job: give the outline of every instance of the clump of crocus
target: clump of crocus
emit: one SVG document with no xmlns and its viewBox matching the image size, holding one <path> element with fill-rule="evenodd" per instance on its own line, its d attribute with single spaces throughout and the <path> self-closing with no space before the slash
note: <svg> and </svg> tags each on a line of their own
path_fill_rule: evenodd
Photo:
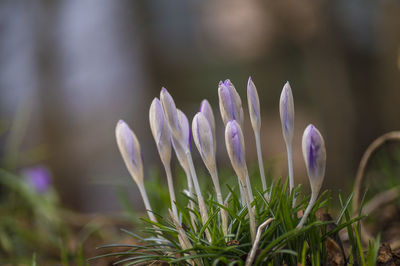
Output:
<svg viewBox="0 0 400 266">
<path fill-rule="evenodd" d="M 257 152 L 258 161 L 262 185 L 263 190 L 264 192 L 267 188 L 263 163 L 260 136 L 261 124 L 260 106 L 259 99 L 256 87 L 251 77 L 249 77 L 248 81 L 247 90 L 247 94 L 249 113 L 252 126 L 255 136 Z"/>
<path fill-rule="evenodd" d="M 326 152 L 324 140 L 317 128 L 316 129 L 311 123 L 305 130 L 303 135 L 302 142 L 302 149 L 308 175 L 312 192 L 310 200 L 305 212 L 301 220 L 298 225 L 298 227 L 302 227 L 306 220 L 309 214 L 317 199 L 322 183 L 324 179 L 326 163 Z"/>
<path fill-rule="evenodd" d="M 143 200 L 149 217 L 152 222 L 157 222 L 150 205 L 144 184 L 143 166 L 140 145 L 139 141 L 134 133 L 124 121 L 120 120 L 117 124 L 115 131 L 117 143 L 121 154 L 127 168 L 130 174 L 137 185 L 141 194 Z"/>
<path fill-rule="evenodd" d="M 246 163 L 245 158 L 245 150 L 244 139 L 241 128 L 236 120 L 228 121 L 225 131 L 225 139 L 229 157 L 232 165 L 240 181 L 243 188 L 243 192 L 249 214 L 251 238 L 254 241 L 256 230 L 256 226 L 255 219 L 252 207 L 251 208 L 252 197 L 248 191 L 250 185 L 251 185 L 248 181 L 248 172 Z"/>
<path fill-rule="evenodd" d="M 293 252 L 281 252 L 283 247 L 292 248 L 294 252 L 311 250 L 315 249 L 312 242 L 307 243 L 303 240 L 317 237 L 321 240 L 321 235 L 311 237 L 304 235 L 308 227 L 299 230 L 292 227 L 298 222 L 297 213 L 298 209 L 288 207 L 295 204 L 286 189 L 286 184 L 277 182 L 270 187 L 270 197 L 262 193 L 267 190 L 261 150 L 261 114 L 259 97 L 253 80 L 249 78 L 247 85 L 247 94 L 249 114 L 255 137 L 262 188 L 256 187 L 254 196 L 245 157 L 245 140 L 243 135 L 244 119 L 242 103 L 239 94 L 230 80 L 220 81 L 218 87 L 219 105 L 222 119 L 225 127 L 225 144 L 230 161 L 239 182 L 240 198 L 235 189 L 228 186 L 229 192 L 224 201 L 221 190 L 216 158 L 216 125 L 212 107 L 206 99 L 202 101 L 199 112 L 195 115 L 190 126 L 189 120 L 183 112 L 177 108 L 173 99 L 166 89 L 162 88 L 159 99 L 155 98 L 150 106 L 149 117 L 151 130 L 166 173 L 171 203 L 169 211 L 172 222 L 163 219 L 158 223 L 151 209 L 143 182 L 143 168 L 139 142 L 133 132 L 125 122 L 119 121 L 116 128 L 116 135 L 119 149 L 129 172 L 138 186 L 154 229 L 148 229 L 156 238 L 145 239 L 146 244 L 144 248 L 139 248 L 132 253 L 136 256 L 119 262 L 142 263 L 163 261 L 173 264 L 209 265 L 214 264 L 239 264 L 245 261 L 245 265 L 262 264 L 299 263 L 300 255 L 293 256 Z M 306 222 L 310 212 L 314 208 L 324 178 L 326 157 L 324 141 L 318 130 L 310 124 L 304 132 L 302 145 L 303 153 L 312 190 L 311 198 L 297 227 L 301 228 Z M 288 82 L 283 87 L 280 99 L 280 115 L 288 159 L 290 194 L 294 188 L 292 153 L 292 143 L 294 132 L 294 108 L 292 91 Z M 207 204 L 203 197 L 191 154 L 192 138 L 211 177 L 215 191 L 206 194 L 216 194 L 216 201 L 211 197 L 207 197 Z M 187 188 L 182 191 L 188 198 L 187 208 L 177 204 L 171 169 L 171 159 L 172 147 L 187 177 Z M 309 258 L 316 258 L 315 265 L 319 265 L 319 253 Z M 315 235 L 322 230 L 309 230 Z M 277 263 L 275 259 L 287 256 Z M 305 260 L 308 254 L 304 253 L 301 257 Z"/>
<path fill-rule="evenodd" d="M 290 191 L 292 191 L 294 187 L 293 167 L 292 150 L 292 143 L 294 131 L 294 104 L 292 92 L 289 82 L 286 82 L 281 93 L 280 100 L 280 104 L 279 108 L 283 135 L 286 146 L 287 152 L 288 163 L 289 179 L 289 183 Z"/>
</svg>

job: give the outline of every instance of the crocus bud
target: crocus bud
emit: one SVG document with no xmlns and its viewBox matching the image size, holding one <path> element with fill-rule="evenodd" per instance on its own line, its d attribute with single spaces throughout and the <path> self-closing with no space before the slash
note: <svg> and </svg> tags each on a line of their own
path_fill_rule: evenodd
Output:
<svg viewBox="0 0 400 266">
<path fill-rule="evenodd" d="M 252 241 L 254 241 L 255 237 L 256 224 L 253 209 L 250 203 L 253 201 L 253 197 L 245 159 L 245 151 L 244 140 L 243 136 L 242 131 L 237 121 L 233 120 L 227 123 L 225 133 L 225 139 L 229 157 L 232 165 L 236 173 L 239 178 L 242 188 L 241 193 L 244 197 L 247 206 L 250 222 L 250 229 Z"/>
<path fill-rule="evenodd" d="M 311 123 L 305 130 L 303 135 L 302 142 L 302 147 L 303 155 L 305 162 L 311 186 L 312 192 L 318 194 L 324 179 L 326 163 L 326 152 L 324 140 L 317 128 L 316 129 Z"/>
<path fill-rule="evenodd" d="M 192 135 L 190 129 L 188 120 L 185 114 L 179 109 L 177 109 L 178 118 L 180 127 L 180 132 L 181 140 L 185 148 L 191 149 L 192 137 Z"/>
<path fill-rule="evenodd" d="M 243 127 L 244 115 L 242 104 L 240 96 L 234 86 L 232 82 L 228 79 L 224 81 L 224 84 L 232 91 L 234 102 L 234 104 L 238 112 L 238 119 L 237 119 L 241 127 Z"/>
<path fill-rule="evenodd" d="M 247 172 L 247 168 L 245 158 L 245 151 L 244 138 L 240 126 L 236 120 L 232 120 L 227 123 L 225 133 L 225 138 L 227 151 L 233 167 L 235 171 L 239 178 L 244 180 L 241 182 L 245 182 Z"/>
<path fill-rule="evenodd" d="M 216 129 L 215 120 L 212 108 L 208 101 L 206 99 L 202 101 L 200 108 L 200 112 L 204 114 L 204 115 L 207 119 L 211 127 L 212 133 L 213 135 L 214 153 L 216 153 Z"/>
<path fill-rule="evenodd" d="M 305 130 L 303 135 L 302 142 L 302 147 L 303 155 L 305 162 L 310 182 L 312 192 L 310 200 L 302 218 L 297 226 L 299 229 L 303 226 L 315 203 L 317 199 L 324 177 L 325 173 L 326 159 L 326 151 L 324 141 L 320 133 L 311 123 Z"/>
<path fill-rule="evenodd" d="M 293 138 L 294 124 L 294 104 L 292 92 L 289 82 L 286 82 L 281 93 L 280 100 L 280 115 L 282 126 L 283 135 L 286 143 L 287 143 L 291 142 Z"/>
<path fill-rule="evenodd" d="M 150 125 L 153 137 L 154 137 L 160 156 L 161 160 L 165 163 L 169 163 L 171 159 L 171 147 L 169 127 L 168 126 L 164 116 L 164 112 L 161 103 L 158 98 L 155 98 L 152 103 L 150 107 L 149 116 Z"/>
<path fill-rule="evenodd" d="M 213 172 L 215 167 L 215 162 L 214 143 L 212 130 L 210 124 L 205 116 L 202 112 L 198 112 L 193 119 L 192 125 L 192 129 L 194 141 L 199 152 L 207 168 L 211 172 Z"/>
<path fill-rule="evenodd" d="M 261 126 L 260 109 L 259 97 L 258 96 L 257 90 L 253 81 L 251 77 L 249 77 L 248 82 L 247 89 L 247 93 L 249 112 L 251 121 L 253 129 L 256 130 L 260 130 Z"/>
<path fill-rule="evenodd" d="M 243 126 L 244 118 L 242 105 L 240 97 L 230 80 L 225 80 L 225 82 L 220 81 L 218 90 L 220 110 L 223 121 L 225 125 L 231 120 L 237 120 L 241 126 Z"/>
<path fill-rule="evenodd" d="M 182 137 L 180 134 L 181 131 L 180 126 L 177 109 L 174 101 L 172 97 L 165 88 L 162 88 L 161 92 L 160 93 L 160 100 L 162 104 L 166 120 L 168 121 L 168 124 L 171 132 L 178 140 Z"/>
<path fill-rule="evenodd" d="M 143 167 L 140 146 L 138 139 L 134 133 L 124 121 L 120 120 L 117 124 L 116 129 L 116 138 L 119 149 L 124 161 L 127 168 L 132 177 L 137 184 L 143 184 Z"/>
<path fill-rule="evenodd" d="M 261 146 L 260 135 L 261 124 L 260 109 L 260 105 L 257 90 L 253 81 L 250 76 L 248 80 L 247 91 L 247 95 L 249 111 L 251 122 L 255 136 L 256 142 L 257 154 L 260 172 L 260 176 L 262 181 L 262 186 L 264 192 L 267 188 L 266 186 L 265 173 L 263 163 Z M 267 193 L 265 198 L 268 198 Z"/>
<path fill-rule="evenodd" d="M 186 116 L 181 110 L 177 109 L 177 113 L 179 124 L 179 129 L 178 136 L 183 136 L 178 139 L 177 139 L 174 134 L 171 138 L 172 145 L 176 153 L 179 162 L 182 167 L 185 171 L 189 171 L 189 167 L 186 155 L 186 151 L 191 148 L 190 147 L 191 141 L 191 137 L 189 125 L 188 120 Z"/>
</svg>

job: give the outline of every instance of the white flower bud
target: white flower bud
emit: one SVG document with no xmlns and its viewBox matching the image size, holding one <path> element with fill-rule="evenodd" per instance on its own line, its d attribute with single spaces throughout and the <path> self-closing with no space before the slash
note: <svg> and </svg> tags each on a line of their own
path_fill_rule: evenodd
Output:
<svg viewBox="0 0 400 266">
<path fill-rule="evenodd" d="M 216 129 L 215 120 L 212 108 L 208 101 L 206 99 L 202 101 L 200 108 L 200 112 L 204 114 L 210 124 L 212 131 L 213 137 L 214 143 L 213 141 L 214 147 L 214 154 L 216 154 Z"/>
<path fill-rule="evenodd" d="M 292 92 L 289 82 L 286 82 L 283 88 L 280 98 L 280 115 L 282 126 L 283 135 L 286 143 L 291 143 L 293 138 L 294 126 L 294 104 Z"/>
<path fill-rule="evenodd" d="M 226 146 L 231 163 L 236 173 L 240 179 L 243 179 L 243 182 L 247 182 L 245 180 L 247 172 L 247 167 L 245 159 L 245 151 L 244 138 L 240 126 L 236 120 L 232 120 L 227 123 L 225 132 L 225 136 Z"/>
<path fill-rule="evenodd" d="M 164 164 L 169 164 L 171 159 L 171 138 L 168 125 L 164 115 L 164 112 L 160 101 L 156 97 L 152 103 L 150 107 L 149 116 L 150 125 L 153 137 L 154 137 L 160 157 Z"/>
<path fill-rule="evenodd" d="M 312 192 L 318 194 L 323 182 L 325 173 L 326 161 L 326 150 L 324 140 L 317 128 L 316 129 L 311 123 L 305 130 L 303 135 L 302 142 L 302 149 L 307 171 L 309 178 L 311 186 Z"/>
<path fill-rule="evenodd" d="M 199 152 L 206 166 L 210 173 L 213 173 L 215 169 L 215 159 L 213 137 L 212 130 L 210 124 L 205 116 L 202 112 L 198 112 L 193 119 L 192 125 L 192 129 L 194 141 Z"/>
<path fill-rule="evenodd" d="M 134 180 L 138 184 L 143 184 L 143 166 L 139 141 L 134 133 L 124 121 L 120 120 L 117 124 L 115 132 L 116 136 L 117 144 L 126 166 L 130 174 Z"/>
<path fill-rule="evenodd" d="M 250 76 L 248 80 L 247 90 L 247 94 L 249 111 L 252 126 L 254 130 L 260 130 L 261 126 L 260 109 L 260 104 L 258 95 L 257 90 L 254 83 L 251 78 Z"/>
</svg>

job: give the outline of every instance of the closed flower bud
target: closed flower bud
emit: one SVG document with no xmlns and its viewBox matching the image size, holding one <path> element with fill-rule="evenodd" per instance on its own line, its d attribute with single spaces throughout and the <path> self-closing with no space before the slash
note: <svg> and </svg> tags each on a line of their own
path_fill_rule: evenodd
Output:
<svg viewBox="0 0 400 266">
<path fill-rule="evenodd" d="M 200 112 L 204 114 L 204 115 L 207 119 L 211 127 L 214 143 L 213 141 L 214 149 L 214 155 L 216 152 L 216 129 L 215 120 L 212 108 L 208 101 L 206 99 L 202 101 L 200 108 Z"/>
<path fill-rule="evenodd" d="M 292 92 L 289 82 L 286 82 L 281 93 L 280 100 L 280 116 L 282 125 L 282 129 L 284 138 L 287 143 L 292 141 L 293 137 L 294 125 L 294 104 Z"/>
<path fill-rule="evenodd" d="M 247 206 L 250 222 L 250 228 L 252 243 L 255 238 L 256 225 L 253 208 L 252 209 L 251 203 L 253 199 L 252 191 L 247 169 L 245 158 L 245 151 L 244 140 L 241 128 L 237 121 L 233 120 L 227 123 L 225 132 L 225 136 L 226 146 L 231 163 L 240 181 L 242 188 L 241 193 L 244 197 Z"/>
<path fill-rule="evenodd" d="M 219 100 L 220 110 L 223 121 L 225 125 L 231 120 L 237 120 L 241 126 L 243 126 L 244 120 L 243 110 L 241 100 L 239 95 L 230 80 L 225 80 L 225 82 L 220 81 L 218 92 L 219 96 Z"/>
<path fill-rule="evenodd" d="M 313 193 L 318 193 L 321 187 L 322 183 L 324 179 L 326 163 L 326 152 L 324 140 L 317 128 L 316 129 L 311 123 L 305 130 L 303 135 L 302 142 L 302 149 L 307 171 L 309 177 L 312 190 Z"/>
<path fill-rule="evenodd" d="M 214 143 L 212 130 L 210 124 L 205 116 L 202 112 L 198 112 L 193 119 L 192 125 L 192 129 L 194 141 L 199 152 L 207 168 L 212 174 L 213 170 L 214 172 L 215 164 Z"/>
<path fill-rule="evenodd" d="M 242 182 L 245 182 L 245 178 L 247 173 L 247 168 L 245 158 L 245 150 L 244 139 L 241 128 L 237 121 L 233 120 L 227 123 L 225 133 L 225 138 L 227 151 L 233 167 L 236 173 L 241 180 L 242 178 Z"/>
<path fill-rule="evenodd" d="M 261 126 L 260 107 L 259 99 L 256 87 L 251 77 L 249 77 L 247 87 L 247 94 L 249 113 L 253 129 L 255 136 L 258 160 L 263 191 L 266 191 L 267 187 L 266 186 L 265 173 L 263 163 L 261 146 L 260 135 Z M 267 193 L 265 198 L 268 198 Z"/>
<path fill-rule="evenodd" d="M 119 149 L 124 161 L 127 168 L 134 180 L 138 185 L 143 183 L 143 166 L 140 147 L 139 141 L 134 133 L 124 121 L 120 120 L 117 124 L 116 129 L 116 138 Z"/>
<path fill-rule="evenodd" d="M 251 121 L 253 129 L 255 130 L 259 130 L 261 126 L 260 109 L 259 97 L 258 96 L 257 90 L 254 83 L 251 78 L 250 76 L 248 80 L 247 90 L 247 94 L 249 111 Z"/>
<path fill-rule="evenodd" d="M 183 137 L 178 139 L 174 136 L 171 137 L 172 145 L 176 153 L 179 162 L 182 167 L 185 171 L 189 171 L 189 167 L 187 159 L 186 154 L 187 149 L 190 149 L 191 141 L 191 137 L 189 125 L 188 120 L 186 116 L 181 110 L 177 109 L 177 113 L 179 124 L 180 131 L 178 135 Z"/>
<path fill-rule="evenodd" d="M 310 183 L 312 192 L 310 200 L 302 218 L 297 226 L 299 229 L 303 226 L 307 219 L 307 218 L 316 202 L 322 183 L 324 179 L 326 163 L 326 151 L 324 141 L 320 133 L 311 123 L 305 130 L 303 135 L 302 142 L 302 147 L 303 155 L 305 162 Z"/>
<path fill-rule="evenodd" d="M 174 101 L 172 97 L 165 88 L 162 88 L 160 95 L 160 100 L 162 104 L 166 120 L 168 121 L 168 123 L 171 133 L 178 139 L 181 137 L 180 134 L 181 131 L 180 126 L 177 109 Z"/>
<path fill-rule="evenodd" d="M 161 103 L 158 98 L 155 98 L 152 103 L 150 107 L 149 116 L 150 125 L 153 137 L 154 137 L 161 159 L 165 163 L 169 163 L 171 158 L 171 145 L 169 128 L 166 121 Z"/>
<path fill-rule="evenodd" d="M 181 139 L 183 142 L 185 148 L 191 149 L 192 140 L 192 136 L 188 120 L 185 114 L 179 109 L 177 109 L 179 123 L 181 132 L 180 133 Z"/>
</svg>

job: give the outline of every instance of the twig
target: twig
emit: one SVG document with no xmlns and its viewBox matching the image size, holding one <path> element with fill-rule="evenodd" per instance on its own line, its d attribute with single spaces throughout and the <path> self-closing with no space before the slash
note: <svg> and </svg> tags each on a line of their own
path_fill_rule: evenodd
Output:
<svg viewBox="0 0 400 266">
<path fill-rule="evenodd" d="M 371 156 L 378 148 L 388 141 L 400 141 L 400 131 L 393 131 L 380 136 L 374 140 L 368 147 L 364 153 L 362 157 L 356 174 L 356 178 L 354 186 L 353 209 L 353 216 L 355 216 L 359 213 L 360 205 L 360 194 L 362 181 L 364 177 L 365 170 Z M 366 207 L 368 207 L 369 211 L 380 206 L 385 202 L 387 203 L 389 199 L 383 200 L 377 197 L 387 195 L 394 196 L 391 194 L 395 192 L 390 190 L 385 192 L 389 194 L 380 194 L 373 199 Z M 361 232 L 363 236 L 362 241 L 364 244 L 368 244 L 369 240 L 373 238 L 371 234 L 362 226 L 361 227 Z M 364 223 L 361 220 L 361 225 Z"/>
<path fill-rule="evenodd" d="M 245 265 L 248 266 L 252 264 L 254 260 L 256 254 L 257 248 L 258 250 L 258 245 L 260 241 L 262 232 L 268 224 L 272 222 L 274 219 L 275 218 L 270 218 L 265 221 L 258 227 L 255 239 L 251 250 L 246 260 L 246 261 Z"/>
<path fill-rule="evenodd" d="M 364 176 L 365 169 L 367 165 L 369 159 L 375 150 L 386 142 L 388 141 L 395 140 L 400 141 L 400 131 L 392 131 L 381 136 L 374 140 L 368 147 L 364 153 L 361 160 L 357 171 L 354 189 L 353 208 L 354 214 L 357 214 L 359 211 L 360 206 L 359 205 L 361 184 Z"/>
<path fill-rule="evenodd" d="M 362 215 L 363 214 L 369 215 L 370 214 L 382 206 L 387 204 L 391 202 L 400 196 L 400 185 L 389 190 L 382 192 L 377 195 L 366 204 L 362 211 Z"/>
</svg>

